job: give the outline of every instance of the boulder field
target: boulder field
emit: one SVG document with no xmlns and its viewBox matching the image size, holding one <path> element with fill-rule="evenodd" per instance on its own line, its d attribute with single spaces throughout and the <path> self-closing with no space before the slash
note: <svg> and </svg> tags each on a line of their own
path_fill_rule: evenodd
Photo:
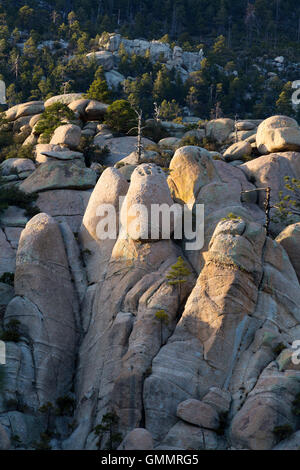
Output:
<svg viewBox="0 0 300 470">
<path fill-rule="evenodd" d="M 171 134 L 173 151 L 168 171 L 150 161 L 140 163 L 131 156 L 129 172 L 108 165 L 101 175 L 87 165 L 77 146 L 84 128 L 99 142 L 110 141 L 114 152 L 123 158 L 135 151 L 130 137 L 113 137 L 97 119 L 106 109 L 77 95 L 64 95 L 63 100 L 85 120 L 85 125 L 66 124 L 57 129 L 49 144 L 36 143 L 34 160 L 12 159 L 0 164 L 5 184 L 17 183 L 24 192 L 36 195 L 40 213 L 30 217 L 22 209 L 12 206 L 1 215 L 0 240 L 0 317 L 7 350 L 4 377 L 0 383 L 0 449 L 30 449 L 48 446 L 54 449 L 103 449 L 110 445 L 121 450 L 227 450 L 299 449 L 300 361 L 295 360 L 295 342 L 300 340 L 300 262 L 299 255 L 300 221 L 285 227 L 272 221 L 269 232 L 265 228 L 264 188 L 271 187 L 271 216 L 285 187 L 284 177 L 300 179 L 300 130 L 296 121 L 283 116 L 274 116 L 262 122 L 240 121 L 237 126 L 231 119 L 212 120 L 200 131 L 227 148 L 216 153 L 197 146 L 173 147 L 181 140 Z M 169 208 L 174 202 L 194 212 L 198 204 L 204 204 L 204 242 L 201 248 L 190 250 L 187 239 L 174 239 L 172 225 L 169 237 L 162 236 L 162 226 L 155 227 L 156 236 L 149 238 L 149 231 L 154 225 L 153 219 L 139 215 L 139 233 L 132 229 L 132 208 L 137 204 L 163 204 Z M 56 99 L 49 102 L 27 103 L 7 110 L 7 118 L 13 122 L 39 114 Z M 115 207 L 116 237 L 99 239 L 99 228 L 106 215 L 98 210 L 103 204 Z M 108 427 L 99 435 L 99 425 Z M 163 138 L 162 147 L 171 144 Z M 119 207 L 119 197 L 125 200 Z"/>
</svg>

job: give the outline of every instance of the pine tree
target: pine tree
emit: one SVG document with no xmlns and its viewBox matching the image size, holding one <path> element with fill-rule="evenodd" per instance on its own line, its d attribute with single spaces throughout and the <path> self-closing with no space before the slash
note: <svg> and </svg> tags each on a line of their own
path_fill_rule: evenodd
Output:
<svg viewBox="0 0 300 470">
<path fill-rule="evenodd" d="M 166 277 L 169 280 L 168 283 L 171 286 L 178 286 L 179 290 L 179 300 L 181 297 L 181 288 L 182 284 L 186 283 L 188 277 L 191 273 L 191 272 L 188 268 L 187 264 L 183 259 L 181 256 L 179 256 L 176 263 L 172 266 L 169 272 Z"/>
<path fill-rule="evenodd" d="M 156 101 L 160 103 L 165 99 L 167 100 L 172 99 L 172 86 L 169 74 L 165 66 L 163 66 L 159 71 L 153 85 L 153 96 Z"/>
<path fill-rule="evenodd" d="M 95 79 L 90 86 L 86 94 L 85 95 L 86 98 L 96 100 L 105 103 L 110 103 L 111 101 L 111 92 L 110 92 L 106 81 L 104 77 L 103 68 L 99 67 L 95 75 Z"/>
<path fill-rule="evenodd" d="M 284 86 L 282 91 L 279 96 L 278 100 L 276 102 L 276 108 L 278 112 L 279 113 L 285 115 L 292 116 L 294 115 L 294 111 L 292 105 L 292 84 L 291 82 L 287 82 Z"/>
<path fill-rule="evenodd" d="M 168 324 L 169 322 L 169 317 L 167 313 L 166 313 L 164 309 L 160 309 L 162 310 L 158 310 L 155 314 L 155 319 L 159 321 L 160 323 L 160 342 L 162 346 L 163 340 L 163 333 L 162 335 L 163 329 L 163 324 Z"/>
<path fill-rule="evenodd" d="M 97 444 L 98 449 L 100 450 L 102 446 L 102 441 L 104 436 L 108 434 L 108 440 L 105 446 L 104 450 L 114 450 L 120 442 L 122 438 L 121 434 L 117 432 L 117 426 L 119 421 L 119 417 L 117 416 L 115 412 L 107 412 L 103 417 L 101 423 L 94 428 L 95 435 L 99 437 Z"/>
</svg>

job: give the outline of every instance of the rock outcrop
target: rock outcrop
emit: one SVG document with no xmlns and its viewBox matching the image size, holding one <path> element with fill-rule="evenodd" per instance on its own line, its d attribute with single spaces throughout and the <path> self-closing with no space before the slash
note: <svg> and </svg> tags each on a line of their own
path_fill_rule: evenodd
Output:
<svg viewBox="0 0 300 470">
<path fill-rule="evenodd" d="M 8 343 L 7 367 L 10 372 L 4 387 L 4 395 L 6 400 L 10 399 L 26 405 L 31 412 L 37 412 L 39 407 L 49 402 L 55 403 L 56 398 L 66 395 L 71 390 L 75 364 L 75 348 L 79 333 L 78 316 L 78 304 L 69 272 L 69 267 L 62 237 L 57 223 L 49 216 L 45 214 L 39 214 L 28 223 L 22 234 L 18 248 L 15 279 L 15 296 L 8 305 L 5 314 L 4 323 L 7 329 L 12 321 L 19 321 L 20 343 Z"/>
<path fill-rule="evenodd" d="M 298 124 L 294 119 L 284 116 L 272 116 L 261 123 L 258 128 L 256 136 L 257 147 L 260 153 L 263 154 L 275 152 L 296 151 L 300 151 L 300 129 Z"/>
<path fill-rule="evenodd" d="M 265 188 L 271 187 L 271 217 L 275 214 L 277 202 L 289 192 L 284 177 L 300 179 L 300 156 L 292 142 L 299 128 L 292 119 L 276 116 L 263 122 L 217 119 L 188 132 L 184 123 L 200 121 L 195 117 L 182 123 L 162 122 L 167 137 L 154 146 L 152 140 L 144 139 L 144 145 L 153 145 L 138 158 L 135 137 L 112 137 L 112 131 L 102 122 L 108 105 L 72 94 L 54 97 L 45 103 L 27 103 L 8 110 L 9 126 L 24 138 L 27 133 L 37 141 L 34 129 L 44 109 L 54 102 L 64 102 L 75 112 L 78 125 L 68 124 L 57 128 L 49 144 L 36 144 L 32 159 L 8 159 L 1 164 L 3 189 L 16 187 L 38 198 L 33 204 L 24 199 L 0 212 L 0 333 L 6 344 L 5 380 L 0 381 L 0 449 L 17 448 L 32 449 L 45 445 L 45 436 L 54 436 L 46 443 L 53 449 L 104 449 L 109 444 L 109 433 L 97 433 L 99 425 L 111 427 L 115 449 L 128 450 L 295 449 L 299 438 L 300 367 L 296 347 L 300 332 L 300 304 L 299 223 L 285 226 L 272 219 L 269 234 L 266 230 Z M 154 55 L 163 49 L 178 66 L 188 59 L 180 49 L 150 43 Z M 178 235 L 176 222 L 183 222 L 184 213 L 202 242 L 192 248 L 190 235 L 185 230 Z M 216 144 L 217 152 L 193 145 L 177 148 L 183 135 Z M 110 154 L 101 160 L 82 145 L 83 135 L 100 148 L 109 146 Z M 111 34 L 103 46 L 115 60 L 122 38 Z M 136 51 L 149 46 L 142 41 L 126 45 Z M 31 218 L 30 214 L 37 209 L 42 212 Z M 153 208 L 164 211 L 162 217 Z"/>
</svg>

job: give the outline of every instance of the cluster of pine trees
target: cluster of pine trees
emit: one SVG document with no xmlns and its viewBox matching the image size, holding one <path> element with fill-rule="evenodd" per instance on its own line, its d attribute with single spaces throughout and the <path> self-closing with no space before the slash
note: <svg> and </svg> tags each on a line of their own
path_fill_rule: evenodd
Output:
<svg viewBox="0 0 300 470">
<path fill-rule="evenodd" d="M 288 61 L 297 63 L 300 59 L 300 4 L 297 0 L 81 0 L 0 0 L 0 78 L 6 82 L 9 105 L 29 100 L 45 99 L 52 95 L 67 92 L 88 92 L 90 96 L 108 102 L 120 98 L 128 99 L 133 106 L 141 108 L 146 116 L 153 114 L 153 103 L 157 101 L 166 117 L 178 116 L 182 107 L 187 106 L 196 114 L 203 118 L 213 117 L 214 113 L 232 116 L 263 118 L 276 112 L 296 116 L 291 104 L 291 81 L 299 79 L 296 69 L 285 75 L 284 71 L 274 76 L 267 76 L 265 66 L 257 67 L 257 58 L 283 55 Z M 194 73 L 184 85 L 179 74 L 162 64 L 152 64 L 148 57 L 129 56 L 123 51 L 121 55 L 120 72 L 136 79 L 126 81 L 124 88 L 109 94 L 103 72 L 94 60 L 85 58 L 87 53 L 98 49 L 99 36 L 105 31 L 117 31 L 129 38 L 163 39 L 188 51 L 204 50 L 205 59 L 200 71 Z"/>
</svg>

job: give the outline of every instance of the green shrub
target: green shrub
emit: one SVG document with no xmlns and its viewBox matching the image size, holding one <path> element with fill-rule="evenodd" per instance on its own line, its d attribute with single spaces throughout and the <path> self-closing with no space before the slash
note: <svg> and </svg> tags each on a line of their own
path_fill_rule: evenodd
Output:
<svg viewBox="0 0 300 470">
<path fill-rule="evenodd" d="M 201 147 L 202 145 L 202 140 L 201 140 L 195 136 L 186 136 L 182 138 L 178 144 L 177 147 L 178 148 L 185 146 L 196 146 Z"/>
<path fill-rule="evenodd" d="M 40 441 L 34 441 L 33 443 L 33 447 L 34 449 L 39 451 L 44 450 L 48 451 L 51 450 L 51 446 L 50 443 L 51 439 L 51 435 L 47 433 L 41 433 L 40 436 Z"/>
<path fill-rule="evenodd" d="M 93 137 L 89 136 L 82 136 L 80 142 L 80 144 L 77 150 L 83 153 L 85 160 L 85 164 L 89 167 L 93 162 L 102 164 L 104 159 L 109 155 L 110 151 L 109 147 L 105 145 L 100 148 L 93 143 Z"/>
<path fill-rule="evenodd" d="M 147 121 L 145 126 L 143 130 L 143 136 L 148 138 L 157 143 L 158 142 L 162 139 L 168 137 L 168 133 L 166 131 L 162 126 L 160 121 L 157 121 L 153 119 Z"/>
<path fill-rule="evenodd" d="M 38 195 L 34 194 L 29 194 L 22 191 L 17 186 L 13 185 L 13 186 L 4 187 L 0 187 L 0 214 L 6 209 L 10 206 L 16 206 L 26 210 L 30 214 L 34 210 L 36 214 L 38 210 L 37 206 L 33 206 L 34 201 L 36 201 Z"/>
<path fill-rule="evenodd" d="M 108 412 L 103 416 L 101 424 L 97 425 L 94 430 L 95 435 L 99 437 L 97 444 L 98 449 L 101 449 L 102 443 L 104 437 L 108 437 L 108 440 L 104 446 L 104 450 L 113 450 L 117 448 L 122 439 L 121 434 L 117 432 L 117 428 L 119 419 L 115 412 Z"/>
<path fill-rule="evenodd" d="M 72 416 L 74 412 L 75 406 L 75 400 L 71 397 L 70 397 L 66 395 L 61 397 L 57 398 L 56 403 L 57 406 L 56 413 L 59 416 Z"/>
<path fill-rule="evenodd" d="M 35 131 L 38 135 L 42 135 L 42 138 L 45 143 L 49 142 L 56 128 L 72 120 L 76 119 L 75 113 L 65 104 L 57 102 L 53 104 L 46 108 L 42 115 L 40 120 L 37 123 L 35 127 Z"/>
<path fill-rule="evenodd" d="M 215 151 L 219 152 L 221 147 L 222 146 L 215 141 L 209 137 L 204 137 L 202 141 L 202 147 L 209 151 Z"/>
<path fill-rule="evenodd" d="M 83 97 L 89 99 L 96 100 L 105 103 L 110 103 L 111 101 L 111 93 L 106 82 L 103 70 L 103 67 L 99 67 L 95 75 L 95 79 L 90 86 L 87 92 Z"/>
<path fill-rule="evenodd" d="M 15 143 L 15 144 L 9 146 L 1 151 L 1 156 L 2 160 L 5 160 L 13 158 L 23 158 L 30 159 L 34 161 L 34 146 L 32 145 L 24 145 L 26 146 L 19 145 Z"/>
<path fill-rule="evenodd" d="M 274 206 L 276 209 L 275 215 L 272 219 L 275 223 L 279 222 L 288 225 L 300 221 L 300 180 L 286 176 L 284 177 L 285 183 L 285 188 L 289 191 L 287 195 L 284 196 L 282 191 L 279 192 L 279 202 Z"/>
<path fill-rule="evenodd" d="M 14 273 L 10 272 L 5 272 L 0 278 L 0 282 L 13 286 L 14 284 Z"/>
<path fill-rule="evenodd" d="M 124 100 L 116 100 L 108 107 L 106 115 L 105 122 L 111 129 L 117 133 L 121 133 L 125 134 L 129 132 L 130 129 L 137 125 L 137 117 L 135 112 L 128 101 Z"/>
<path fill-rule="evenodd" d="M 170 101 L 164 100 L 163 100 L 160 106 L 159 111 L 159 115 L 162 120 L 165 120 L 170 121 L 180 117 L 181 113 L 181 110 L 179 104 L 174 99 Z"/>
<path fill-rule="evenodd" d="M 221 220 L 225 221 L 230 220 L 237 220 L 242 218 L 231 212 L 229 213 L 228 213 L 226 217 L 222 218 Z"/>
<path fill-rule="evenodd" d="M 278 344 L 273 348 L 273 352 L 277 357 L 285 348 L 286 350 L 286 346 L 282 342 Z"/>
<path fill-rule="evenodd" d="M 282 441 L 282 440 L 286 439 L 292 435 L 294 431 L 292 427 L 288 424 L 283 425 L 274 427 L 273 432 L 273 433 L 276 437 L 278 441 Z"/>
<path fill-rule="evenodd" d="M 176 263 L 172 265 L 170 271 L 167 273 L 166 278 L 168 280 L 168 284 L 171 286 L 178 286 L 179 290 L 179 298 L 181 298 L 181 285 L 187 282 L 187 279 L 191 272 L 188 267 L 187 263 L 185 262 L 181 256 L 179 256 Z"/>
<path fill-rule="evenodd" d="M 11 437 L 11 441 L 15 448 L 21 447 L 22 443 L 21 439 L 20 438 L 17 434 L 13 434 Z"/>
<path fill-rule="evenodd" d="M 298 393 L 295 398 L 295 399 L 292 404 L 293 405 L 292 410 L 293 414 L 297 416 L 300 416 L 300 393 Z"/>
<path fill-rule="evenodd" d="M 20 322 L 17 320 L 13 319 L 8 322 L 8 323 L 5 327 L 5 328 L 0 337 L 1 340 L 5 342 L 14 342 L 16 343 L 20 341 L 20 334 L 19 330 Z"/>
<path fill-rule="evenodd" d="M 228 412 L 221 412 L 219 415 L 219 426 L 217 430 L 216 429 L 216 434 L 220 436 L 224 435 L 225 434 L 225 430 L 228 423 Z"/>
</svg>

